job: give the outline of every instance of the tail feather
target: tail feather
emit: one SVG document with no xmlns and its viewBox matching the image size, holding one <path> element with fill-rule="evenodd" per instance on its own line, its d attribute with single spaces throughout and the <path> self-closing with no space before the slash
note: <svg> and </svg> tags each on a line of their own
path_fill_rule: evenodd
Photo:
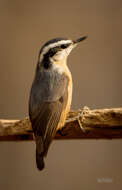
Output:
<svg viewBox="0 0 122 190">
<path fill-rule="evenodd" d="M 43 153 L 39 154 L 36 149 L 36 161 L 37 167 L 40 171 L 44 169 L 45 166 L 44 161 L 44 157 Z"/>
<path fill-rule="evenodd" d="M 43 141 L 41 136 L 36 136 L 36 163 L 37 167 L 39 170 L 43 170 L 44 168 L 44 164 L 45 166 L 44 161 L 44 146 Z"/>
<path fill-rule="evenodd" d="M 43 170 L 45 166 L 44 161 L 44 157 L 46 157 L 49 147 L 52 141 L 52 137 L 49 138 L 44 140 L 45 141 L 43 141 L 41 136 L 36 136 L 36 163 L 37 167 L 39 170 Z"/>
</svg>

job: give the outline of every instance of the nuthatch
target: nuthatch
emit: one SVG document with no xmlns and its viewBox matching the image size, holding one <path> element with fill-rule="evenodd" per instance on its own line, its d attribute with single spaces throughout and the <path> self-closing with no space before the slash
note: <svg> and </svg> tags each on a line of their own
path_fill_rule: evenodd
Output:
<svg viewBox="0 0 122 190">
<path fill-rule="evenodd" d="M 50 145 L 55 135 L 57 130 L 61 130 L 64 125 L 66 118 L 68 111 L 69 113 L 72 97 L 72 77 L 67 65 L 67 58 L 73 48 L 80 42 L 87 38 L 85 36 L 75 40 L 71 40 L 63 38 L 58 38 L 51 40 L 44 44 L 40 50 L 38 58 L 38 62 L 37 64 L 35 77 L 31 89 L 29 103 L 29 115 L 33 130 L 35 138 L 36 144 L 36 160 L 37 168 L 41 171 L 44 167 L 44 158 L 47 154 Z"/>
</svg>

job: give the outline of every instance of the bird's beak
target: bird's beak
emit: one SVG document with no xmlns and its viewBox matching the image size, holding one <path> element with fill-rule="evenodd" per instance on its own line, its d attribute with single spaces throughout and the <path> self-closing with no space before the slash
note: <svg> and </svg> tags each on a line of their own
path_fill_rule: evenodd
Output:
<svg viewBox="0 0 122 190">
<path fill-rule="evenodd" d="M 73 40 L 73 44 L 75 45 L 84 40 L 88 37 L 87 36 L 83 36 L 83 37 L 76 39 L 78 40 Z"/>
<path fill-rule="evenodd" d="M 86 39 L 88 37 L 86 36 L 82 36 L 84 37 L 79 38 L 76 40 L 71 41 L 74 43 L 70 43 L 72 44 L 66 49 L 67 55 L 68 56 L 73 49 L 78 45 L 78 43 Z"/>
</svg>

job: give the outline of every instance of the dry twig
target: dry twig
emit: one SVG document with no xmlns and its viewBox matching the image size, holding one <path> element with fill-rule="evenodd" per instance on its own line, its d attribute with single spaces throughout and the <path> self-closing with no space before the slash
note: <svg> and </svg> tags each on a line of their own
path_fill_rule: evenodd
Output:
<svg viewBox="0 0 122 190">
<path fill-rule="evenodd" d="M 118 138 L 122 138 L 122 108 L 105 109 L 101 109 L 91 110 L 86 107 L 85 106 L 83 110 L 71 111 L 68 116 L 64 127 L 62 132 L 66 135 L 62 136 L 57 133 L 55 139 L 107 139 Z M 28 118 L 24 118 L 26 119 L 18 120 L 9 120 L 1 119 L 0 122 L 0 141 L 8 141 L 27 140 L 33 140 L 33 135 L 31 126 L 30 122 Z"/>
</svg>

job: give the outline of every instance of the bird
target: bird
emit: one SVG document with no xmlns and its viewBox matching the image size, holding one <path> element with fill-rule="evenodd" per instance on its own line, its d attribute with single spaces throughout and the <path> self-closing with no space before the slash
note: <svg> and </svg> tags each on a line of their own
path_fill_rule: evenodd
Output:
<svg viewBox="0 0 122 190">
<path fill-rule="evenodd" d="M 30 90 L 29 103 L 29 116 L 33 131 L 36 144 L 36 164 L 39 171 L 43 170 L 45 166 L 44 160 L 46 156 L 51 143 L 55 136 L 57 131 L 61 131 L 65 123 L 66 118 L 68 113 L 70 109 L 72 98 L 72 90 L 73 86 L 72 81 L 72 76 L 70 71 L 67 65 L 67 58 L 70 53 L 79 43 L 87 38 L 87 36 L 83 36 L 76 40 L 72 40 L 67 38 L 57 38 L 47 41 L 41 48 L 39 52 L 34 79 Z"/>
</svg>

